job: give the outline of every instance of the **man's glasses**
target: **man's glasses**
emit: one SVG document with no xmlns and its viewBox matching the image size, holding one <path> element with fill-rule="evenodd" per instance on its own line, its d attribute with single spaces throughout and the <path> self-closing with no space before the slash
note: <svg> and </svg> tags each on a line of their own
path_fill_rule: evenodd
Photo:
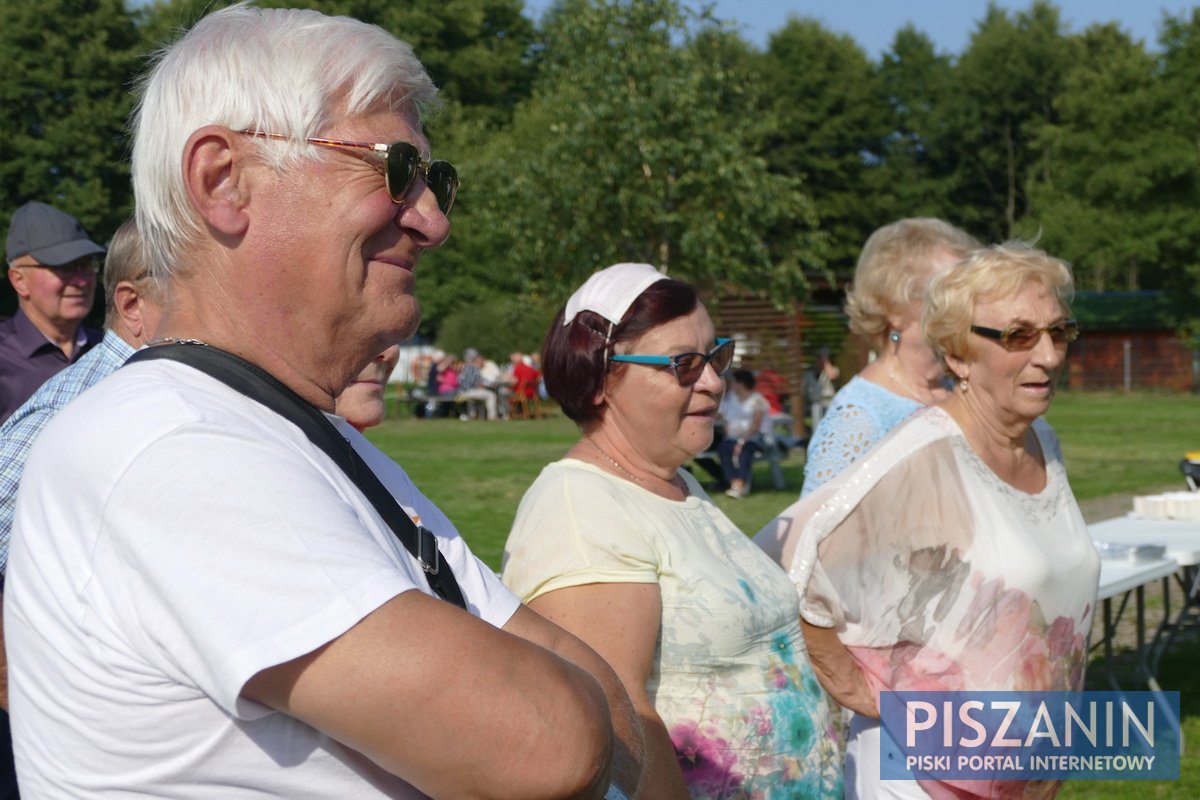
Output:
<svg viewBox="0 0 1200 800">
<path fill-rule="evenodd" d="M 670 366 L 680 386 L 691 387 L 700 379 L 706 366 L 711 363 L 718 376 L 723 374 L 731 365 L 735 349 L 735 340 L 726 338 L 717 338 L 715 347 L 707 353 L 690 352 L 671 356 L 663 355 L 641 355 L 631 354 L 613 355 L 610 360 L 614 362 L 622 362 L 647 365 Z"/>
<path fill-rule="evenodd" d="M 313 137 L 304 140 L 313 145 L 337 149 L 360 150 L 383 154 L 383 171 L 388 192 L 394 203 L 403 203 L 416 178 L 419 174 L 436 198 L 439 210 L 448 215 L 455 201 L 459 185 L 459 181 L 456 169 L 450 162 L 442 160 L 427 161 L 423 160 L 416 146 L 408 142 L 401 141 L 390 144 L 352 142 Z M 291 139 L 287 135 L 246 130 L 239 133 L 252 137 L 285 140 Z"/>
<path fill-rule="evenodd" d="M 970 330 L 974 333 L 999 342 L 1007 351 L 1026 351 L 1036 347 L 1043 333 L 1048 334 L 1056 347 L 1065 347 L 1079 337 L 1080 329 L 1076 320 L 1066 320 L 1047 327 L 1020 326 L 1003 331 L 971 324 Z"/>
<path fill-rule="evenodd" d="M 17 266 L 44 269 L 51 271 L 61 280 L 68 280 L 77 276 L 94 277 L 98 272 L 98 264 L 95 259 L 88 257 L 64 265 L 54 266 L 30 263 L 13 265 Z"/>
</svg>

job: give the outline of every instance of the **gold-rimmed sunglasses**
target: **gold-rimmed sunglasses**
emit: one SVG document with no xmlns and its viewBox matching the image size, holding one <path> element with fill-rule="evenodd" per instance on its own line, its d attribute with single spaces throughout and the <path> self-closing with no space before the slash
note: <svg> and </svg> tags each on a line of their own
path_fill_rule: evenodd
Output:
<svg viewBox="0 0 1200 800">
<path fill-rule="evenodd" d="M 316 146 L 357 151 L 365 151 L 383 155 L 382 166 L 388 192 L 393 202 L 398 204 L 403 203 L 418 174 L 434 194 L 439 208 L 447 216 L 454 204 L 460 183 L 456 169 L 450 162 L 443 160 L 424 161 L 418 148 L 410 142 L 399 141 L 390 144 L 354 142 L 316 137 L 307 137 L 303 141 Z M 292 138 L 283 134 L 244 130 L 238 133 L 252 137 L 286 141 Z"/>
</svg>

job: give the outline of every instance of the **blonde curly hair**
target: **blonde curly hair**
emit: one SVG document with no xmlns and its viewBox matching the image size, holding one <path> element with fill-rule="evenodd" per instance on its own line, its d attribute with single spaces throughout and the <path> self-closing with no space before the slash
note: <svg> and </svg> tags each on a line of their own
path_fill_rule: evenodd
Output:
<svg viewBox="0 0 1200 800">
<path fill-rule="evenodd" d="M 938 218 L 907 218 L 882 226 L 868 238 L 859 257 L 852 285 L 847 294 L 846 310 L 852 331 L 878 347 L 882 346 L 891 325 L 888 318 L 902 315 L 923 295 L 925 275 L 930 262 L 943 252 L 960 258 L 980 246 L 979 241 L 960 229 Z"/>
<path fill-rule="evenodd" d="M 973 322 L 976 305 L 994 298 L 1015 295 L 1029 282 L 1039 283 L 1054 294 L 1068 317 L 1074 293 L 1073 277 L 1070 265 L 1022 241 L 1011 241 L 973 251 L 957 266 L 934 277 L 925 293 L 921 327 L 927 342 L 949 373 L 946 356 L 964 357 L 968 353 L 970 329 Z"/>
</svg>

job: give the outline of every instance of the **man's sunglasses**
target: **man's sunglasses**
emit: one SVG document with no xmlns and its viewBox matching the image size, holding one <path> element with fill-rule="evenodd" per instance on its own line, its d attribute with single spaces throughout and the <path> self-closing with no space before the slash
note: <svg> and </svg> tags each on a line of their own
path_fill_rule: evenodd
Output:
<svg viewBox="0 0 1200 800">
<path fill-rule="evenodd" d="M 442 160 L 427 161 L 423 160 L 416 146 L 408 142 L 401 141 L 390 144 L 352 142 L 313 137 L 304 140 L 311 145 L 338 149 L 361 150 L 384 154 L 382 166 L 388 192 L 394 203 L 403 203 L 418 174 L 432 191 L 443 214 L 448 214 L 453 206 L 460 185 L 456 169 L 450 162 Z M 292 138 L 287 135 L 246 130 L 239 133 L 252 137 L 285 140 Z"/>
<path fill-rule="evenodd" d="M 1008 351 L 1026 351 L 1034 348 L 1041 339 L 1043 333 L 1048 334 L 1056 347 L 1064 347 L 1078 338 L 1080 330 L 1076 320 L 1066 320 L 1047 327 L 1020 326 L 1003 331 L 975 325 L 969 327 L 972 332 L 998 342 Z"/>
<path fill-rule="evenodd" d="M 649 365 L 670 366 L 680 386 L 691 387 L 700 379 L 706 366 L 711 363 L 718 376 L 723 374 L 731 365 L 735 349 L 735 340 L 726 338 L 718 338 L 713 349 L 706 353 L 691 352 L 671 356 L 663 355 L 641 355 L 631 354 L 613 355 L 610 361 Z"/>
</svg>

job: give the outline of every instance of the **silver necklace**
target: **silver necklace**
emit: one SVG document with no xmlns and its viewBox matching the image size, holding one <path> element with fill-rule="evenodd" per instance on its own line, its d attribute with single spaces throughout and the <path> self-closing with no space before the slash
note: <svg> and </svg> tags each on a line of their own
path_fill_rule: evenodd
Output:
<svg viewBox="0 0 1200 800">
<path fill-rule="evenodd" d="M 177 344 L 192 345 L 210 347 L 208 343 L 195 339 L 171 337 L 162 337 L 144 343 L 146 347 L 152 347 L 167 344 Z"/>
<path fill-rule="evenodd" d="M 602 449 L 590 438 L 584 438 L 589 445 L 616 469 L 636 482 L 648 487 L 649 485 L 645 480 L 637 476 L 624 467 L 609 455 Z"/>
<path fill-rule="evenodd" d="M 928 405 L 927 401 L 921 398 L 918 393 L 911 388 L 908 384 L 899 377 L 890 366 L 887 373 L 894 384 L 910 397 L 923 405 Z"/>
<path fill-rule="evenodd" d="M 642 485 L 652 492 L 654 491 L 650 483 L 634 474 L 610 456 L 589 437 L 585 437 L 585 441 L 603 458 L 620 472 L 627 476 L 634 481 Z M 686 497 L 686 489 L 678 485 L 677 478 L 665 482 L 674 489 L 681 491 Z"/>
</svg>

